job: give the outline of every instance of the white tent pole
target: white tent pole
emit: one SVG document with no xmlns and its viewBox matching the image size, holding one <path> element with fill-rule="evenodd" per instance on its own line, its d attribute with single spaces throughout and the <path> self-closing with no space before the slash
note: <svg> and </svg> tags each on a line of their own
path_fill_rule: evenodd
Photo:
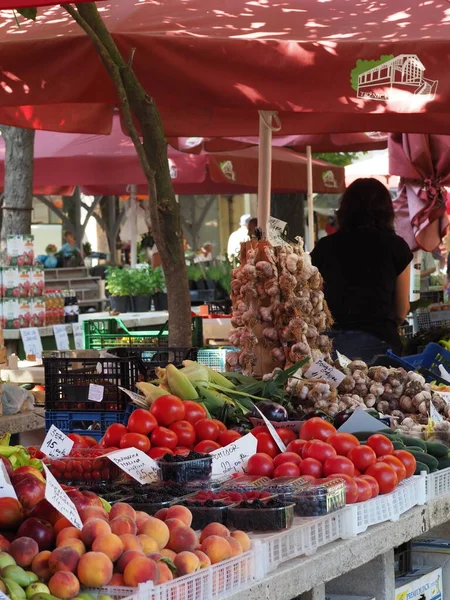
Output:
<svg viewBox="0 0 450 600">
<path fill-rule="evenodd" d="M 273 113 L 265 111 L 259 111 L 259 153 L 258 176 L 258 227 L 262 229 L 263 233 L 266 233 L 266 226 L 270 213 L 271 187 L 272 151 L 272 123 Z"/>
<path fill-rule="evenodd" d="M 137 261 L 137 185 L 130 185 L 130 223 L 131 227 L 130 256 L 131 268 L 136 267 Z"/>
<path fill-rule="evenodd" d="M 308 222 L 308 249 L 310 252 L 313 250 L 315 241 L 314 226 L 314 217 L 313 194 L 313 182 L 312 159 L 312 155 L 311 146 L 306 146 L 307 166 L 307 190 Z"/>
</svg>

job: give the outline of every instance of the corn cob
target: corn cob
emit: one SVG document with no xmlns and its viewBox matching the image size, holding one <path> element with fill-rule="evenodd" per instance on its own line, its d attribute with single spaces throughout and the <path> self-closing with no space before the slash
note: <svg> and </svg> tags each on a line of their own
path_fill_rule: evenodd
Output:
<svg viewBox="0 0 450 600">
<path fill-rule="evenodd" d="M 144 395 L 146 400 L 149 405 L 153 403 L 155 399 L 161 396 L 166 395 L 168 392 L 164 388 L 156 386 L 150 383 L 142 382 L 137 382 L 136 386 Z"/>
<path fill-rule="evenodd" d="M 193 383 L 197 383 L 203 385 L 207 385 L 209 382 L 209 377 L 208 370 L 202 365 L 193 361 L 189 361 L 190 364 L 183 367 L 180 371 Z"/>
<path fill-rule="evenodd" d="M 166 370 L 167 382 L 171 392 L 183 400 L 196 400 L 198 397 L 198 393 L 188 378 L 172 364 L 168 364 Z"/>
<path fill-rule="evenodd" d="M 206 370 L 209 381 L 224 388 L 233 389 L 235 388 L 234 384 L 228 379 L 219 373 L 208 367 L 204 365 L 200 365 L 196 361 L 185 360 L 182 365 L 187 368 L 193 366 L 200 366 Z"/>
</svg>

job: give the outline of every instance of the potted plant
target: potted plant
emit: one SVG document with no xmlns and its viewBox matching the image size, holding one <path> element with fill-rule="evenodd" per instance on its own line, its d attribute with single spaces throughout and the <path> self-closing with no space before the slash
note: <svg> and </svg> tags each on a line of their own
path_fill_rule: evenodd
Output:
<svg viewBox="0 0 450 600">
<path fill-rule="evenodd" d="M 165 280 L 163 271 L 161 267 L 156 268 L 151 270 L 151 275 L 154 292 L 153 298 L 154 302 L 154 307 L 156 311 L 167 310 L 168 305 L 167 300 L 167 294 L 165 286 Z"/>
<path fill-rule="evenodd" d="M 131 305 L 129 281 L 129 269 L 123 269 L 119 267 L 109 267 L 107 270 L 107 276 L 105 288 L 109 295 L 111 309 L 121 312 L 128 312 L 132 309 Z"/>
<path fill-rule="evenodd" d="M 150 310 L 151 306 L 151 298 L 155 290 L 151 268 L 147 265 L 143 268 L 129 269 L 129 279 L 130 293 L 133 312 L 146 312 Z"/>
<path fill-rule="evenodd" d="M 58 260 L 56 256 L 54 255 L 57 253 L 57 249 L 56 245 L 52 244 L 48 244 L 45 250 L 46 254 L 47 255 L 45 259 L 44 266 L 46 268 L 56 268 L 58 265 Z"/>
</svg>

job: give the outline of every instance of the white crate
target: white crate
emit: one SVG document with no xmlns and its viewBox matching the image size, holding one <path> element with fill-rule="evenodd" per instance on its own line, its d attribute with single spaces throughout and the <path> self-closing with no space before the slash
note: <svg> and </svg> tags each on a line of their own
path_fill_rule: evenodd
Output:
<svg viewBox="0 0 450 600">
<path fill-rule="evenodd" d="M 437 497 L 450 492 L 450 467 L 433 473 L 427 474 L 426 479 L 426 494 L 427 502 Z"/>
<path fill-rule="evenodd" d="M 426 500 L 426 477 L 423 475 L 419 476 L 414 476 L 401 483 L 392 493 L 379 496 L 371 500 L 357 504 L 347 505 L 343 512 L 343 524 L 342 537 L 345 539 L 359 534 L 365 531 L 369 526 L 388 521 L 397 521 L 403 513 L 415 506 L 425 504 Z"/>
</svg>

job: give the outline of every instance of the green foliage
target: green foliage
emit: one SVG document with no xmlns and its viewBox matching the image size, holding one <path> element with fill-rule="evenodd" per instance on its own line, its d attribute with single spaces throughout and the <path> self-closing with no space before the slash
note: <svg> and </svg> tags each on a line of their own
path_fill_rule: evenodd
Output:
<svg viewBox="0 0 450 600">
<path fill-rule="evenodd" d="M 361 73 L 365 72 L 390 60 L 396 57 L 392 55 L 383 55 L 377 60 L 364 60 L 358 59 L 355 66 L 352 70 L 350 75 L 351 87 L 356 91 L 358 87 L 358 77 Z"/>
<path fill-rule="evenodd" d="M 83 252 L 86 257 L 90 256 L 92 253 L 92 247 L 90 242 L 85 242 L 83 245 Z"/>
<path fill-rule="evenodd" d="M 166 290 L 164 272 L 160 266 L 154 269 L 149 268 L 149 271 L 152 283 L 153 289 L 153 293 L 158 292 L 165 292 Z"/>
<path fill-rule="evenodd" d="M 17 14 L 18 13 L 26 19 L 35 21 L 37 16 L 37 8 L 23 8 L 19 9 L 16 9 Z"/>
<path fill-rule="evenodd" d="M 361 157 L 361 155 L 366 154 L 366 152 L 333 152 L 329 153 L 313 153 L 313 157 L 330 163 L 339 166 L 344 167 L 353 163 L 353 162 Z"/>
<path fill-rule="evenodd" d="M 136 269 L 128 268 L 122 269 L 118 267 L 110 267 L 107 271 L 107 275 L 106 288 L 112 296 L 149 296 L 155 294 L 155 279 L 153 270 L 149 267 L 146 269 Z"/>
</svg>

